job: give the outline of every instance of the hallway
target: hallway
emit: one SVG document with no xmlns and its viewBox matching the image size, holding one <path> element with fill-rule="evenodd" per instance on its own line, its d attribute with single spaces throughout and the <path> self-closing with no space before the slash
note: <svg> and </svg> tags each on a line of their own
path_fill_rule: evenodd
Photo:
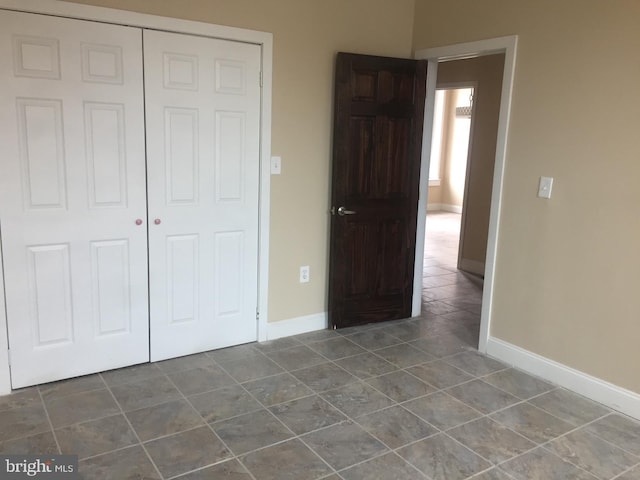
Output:
<svg viewBox="0 0 640 480">
<path fill-rule="evenodd" d="M 458 250 L 461 215 L 456 213 L 434 211 L 427 214 L 423 275 L 422 306 L 422 316 L 426 318 L 437 318 L 442 331 L 459 339 L 472 348 L 477 348 L 479 331 L 483 282 L 481 278 L 457 270 Z"/>
</svg>

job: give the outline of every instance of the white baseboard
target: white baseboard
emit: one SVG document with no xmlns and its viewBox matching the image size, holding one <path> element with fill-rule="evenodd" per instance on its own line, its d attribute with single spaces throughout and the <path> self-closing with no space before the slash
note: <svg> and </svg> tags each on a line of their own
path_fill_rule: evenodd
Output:
<svg viewBox="0 0 640 480">
<path fill-rule="evenodd" d="M 566 388 L 627 415 L 640 420 L 640 394 L 633 392 L 531 352 L 504 341 L 490 337 L 487 344 L 487 354 L 510 365 Z"/>
<path fill-rule="evenodd" d="M 432 204 L 427 204 L 427 211 L 438 211 L 442 210 L 442 204 L 436 203 L 430 203 Z"/>
<path fill-rule="evenodd" d="M 315 331 L 325 329 L 328 327 L 328 317 L 326 312 L 321 312 L 323 313 L 314 314 L 290 319 L 267 324 L 267 340 L 273 340 L 279 338 Z"/>
<path fill-rule="evenodd" d="M 462 258 L 459 266 L 460 270 L 482 276 L 484 276 L 485 270 L 485 262 L 480 262 L 473 260 Z"/>
</svg>

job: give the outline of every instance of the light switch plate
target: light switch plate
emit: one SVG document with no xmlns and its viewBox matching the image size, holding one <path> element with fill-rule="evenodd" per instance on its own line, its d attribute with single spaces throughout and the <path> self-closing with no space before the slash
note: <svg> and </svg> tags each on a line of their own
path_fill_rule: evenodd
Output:
<svg viewBox="0 0 640 480">
<path fill-rule="evenodd" d="M 274 175 L 280 175 L 281 173 L 281 161 L 282 163 L 281 157 L 277 156 L 273 156 L 272 158 L 271 156 L 271 174 Z"/>
<path fill-rule="evenodd" d="M 553 177 L 549 177 L 541 176 L 540 179 L 539 184 L 538 197 L 550 199 L 552 190 L 553 182 Z"/>
</svg>

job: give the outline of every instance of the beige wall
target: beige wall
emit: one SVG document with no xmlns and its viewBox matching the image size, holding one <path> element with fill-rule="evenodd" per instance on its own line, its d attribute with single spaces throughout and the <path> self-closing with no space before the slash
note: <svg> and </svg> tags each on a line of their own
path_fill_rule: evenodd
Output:
<svg viewBox="0 0 640 480">
<path fill-rule="evenodd" d="M 76 0 L 76 2 L 271 32 L 274 36 L 273 125 L 272 150 L 274 155 L 282 155 L 282 175 L 271 177 L 271 218 L 269 298 L 269 318 L 272 322 L 326 311 L 326 292 L 328 256 L 329 198 L 333 96 L 333 69 L 335 52 L 341 51 L 405 57 L 411 57 L 414 0 L 198 0 L 176 1 L 140 0 Z M 300 265 L 311 265 L 311 281 L 307 284 L 298 283 Z"/>
<path fill-rule="evenodd" d="M 640 216 L 637 209 L 640 202 L 640 95 L 636 93 L 640 84 L 640 64 L 636 58 L 640 47 L 640 3 L 636 0 L 605 2 L 598 0 L 542 0 L 525 2 L 509 0 L 416 0 L 414 48 L 419 49 L 514 34 L 519 35 L 512 113 L 506 162 L 491 335 L 628 389 L 640 393 L 640 347 Z M 540 175 L 554 176 L 553 199 L 545 200 L 535 197 Z"/>
<path fill-rule="evenodd" d="M 504 54 L 499 54 L 441 63 L 438 68 L 437 87 L 441 88 L 458 84 L 475 85 L 474 99 L 475 107 L 470 143 L 468 174 L 466 189 L 466 207 L 462 218 L 463 241 L 461 247 L 461 258 L 484 264 L 485 262 L 495 158 L 496 144 L 504 63 Z"/>
</svg>

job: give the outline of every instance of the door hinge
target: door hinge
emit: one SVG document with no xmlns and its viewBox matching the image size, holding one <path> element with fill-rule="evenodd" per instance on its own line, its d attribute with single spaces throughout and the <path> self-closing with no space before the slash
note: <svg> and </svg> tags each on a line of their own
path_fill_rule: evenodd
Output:
<svg viewBox="0 0 640 480">
<path fill-rule="evenodd" d="M 260 71 L 259 76 L 259 83 L 260 87 L 263 87 L 263 73 L 264 72 Z"/>
<path fill-rule="evenodd" d="M 259 321 L 260 319 L 260 313 L 257 309 L 256 311 L 256 320 Z"/>
</svg>

